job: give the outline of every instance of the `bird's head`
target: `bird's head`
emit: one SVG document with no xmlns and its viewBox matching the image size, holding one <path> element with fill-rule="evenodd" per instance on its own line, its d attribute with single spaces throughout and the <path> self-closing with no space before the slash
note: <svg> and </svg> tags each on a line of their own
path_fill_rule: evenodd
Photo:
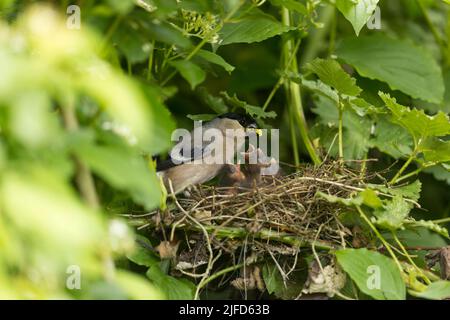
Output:
<svg viewBox="0 0 450 320">
<path fill-rule="evenodd" d="M 262 135 L 262 133 L 261 129 L 259 129 L 257 124 L 255 120 L 250 116 L 246 114 L 238 113 L 226 113 L 219 116 L 220 119 L 228 119 L 236 121 L 244 128 L 245 128 L 247 132 L 254 132 L 258 135 Z"/>
</svg>

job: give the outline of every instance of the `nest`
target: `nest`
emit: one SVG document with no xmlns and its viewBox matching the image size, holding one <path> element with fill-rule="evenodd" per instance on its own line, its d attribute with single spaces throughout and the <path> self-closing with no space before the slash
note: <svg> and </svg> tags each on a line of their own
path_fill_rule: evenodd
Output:
<svg viewBox="0 0 450 320">
<path fill-rule="evenodd" d="M 349 209 L 337 203 L 331 203 L 318 196 L 319 193 L 345 198 L 350 197 L 352 193 L 362 190 L 368 177 L 362 177 L 361 173 L 348 169 L 338 162 L 323 164 L 319 167 L 307 166 L 295 173 L 282 176 L 261 176 L 257 184 L 250 187 L 234 186 L 230 187 L 217 187 L 205 185 L 197 186 L 173 199 L 165 210 L 159 210 L 148 214 L 140 228 L 148 228 L 157 233 L 164 239 L 157 249 L 162 257 L 173 258 L 176 262 L 176 268 L 179 272 L 195 277 L 211 273 L 214 263 L 222 256 L 227 255 L 228 269 L 246 265 L 266 258 L 275 259 L 275 256 L 296 257 L 302 248 L 309 250 L 331 249 L 343 246 L 352 234 L 337 218 Z M 244 274 L 244 278 L 235 279 L 233 285 L 240 287 L 239 281 L 250 281 Z M 193 272 L 203 265 L 207 265 L 206 270 L 201 274 Z M 256 287 L 259 282 L 252 275 Z"/>
</svg>

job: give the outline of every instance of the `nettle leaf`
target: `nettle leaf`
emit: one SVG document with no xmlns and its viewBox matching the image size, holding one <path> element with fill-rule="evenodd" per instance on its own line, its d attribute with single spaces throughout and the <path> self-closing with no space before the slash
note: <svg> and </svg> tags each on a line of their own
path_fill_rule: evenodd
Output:
<svg viewBox="0 0 450 320">
<path fill-rule="evenodd" d="M 293 29 L 293 28 L 284 25 L 272 16 L 258 11 L 242 16 L 237 19 L 233 19 L 232 22 L 225 24 L 219 33 L 220 40 L 219 41 L 219 45 L 225 45 L 233 43 L 248 43 L 259 42 L 278 35 Z"/>
<path fill-rule="evenodd" d="M 178 60 L 176 61 L 171 61 L 170 64 L 178 70 L 182 76 L 190 84 L 192 91 L 196 86 L 204 81 L 206 77 L 205 71 L 198 66 L 192 62 L 187 60 Z"/>
<path fill-rule="evenodd" d="M 114 145 L 115 146 L 85 144 L 75 145 L 75 153 L 97 174 L 113 186 L 120 190 L 124 190 L 130 194 L 134 201 L 142 205 L 147 209 L 151 209 L 159 205 L 161 196 L 160 184 L 155 172 L 151 172 L 143 158 L 132 149 L 124 146 Z"/>
<path fill-rule="evenodd" d="M 377 209 L 373 211 L 374 218 L 372 218 L 373 222 L 380 227 L 388 230 L 392 230 L 403 229 L 405 221 L 408 217 L 413 205 L 405 201 L 403 197 L 399 196 L 395 196 L 392 200 L 388 201 L 382 208 Z"/>
<path fill-rule="evenodd" d="M 197 90 L 201 98 L 205 104 L 215 112 L 218 114 L 228 113 L 228 108 L 224 101 L 222 97 L 218 97 L 210 94 L 205 87 L 199 87 Z"/>
<path fill-rule="evenodd" d="M 337 106 L 339 102 L 339 94 L 328 85 L 325 84 L 321 81 L 307 80 L 303 77 L 300 77 L 296 79 L 291 79 L 294 81 L 298 83 L 303 87 L 317 94 L 327 98 L 334 102 Z"/>
<path fill-rule="evenodd" d="M 362 90 L 356 84 L 356 79 L 352 78 L 349 74 L 344 71 L 340 65 L 336 60 L 328 59 L 326 60 L 318 58 L 307 64 L 306 69 L 314 73 L 319 77 L 321 81 L 335 89 L 341 94 L 351 96 L 358 96 Z"/>
<path fill-rule="evenodd" d="M 399 196 L 416 201 L 420 200 L 420 194 L 422 186 L 422 184 L 419 180 L 414 181 L 414 182 L 404 186 L 398 187 L 387 187 L 383 185 L 369 184 L 368 187 L 372 189 L 377 190 L 381 192 L 395 196 Z"/>
<path fill-rule="evenodd" d="M 391 97 L 389 94 L 385 94 L 380 92 L 380 96 L 393 116 L 392 121 L 400 125 L 409 131 L 410 133 L 417 141 L 431 136 L 440 137 L 450 134 L 450 121 L 447 115 L 442 112 L 440 112 L 434 116 L 427 116 L 423 110 L 411 109 L 396 102 L 396 99 Z"/>
<path fill-rule="evenodd" d="M 440 281 L 434 282 L 427 286 L 426 290 L 422 292 L 416 293 L 415 296 L 416 296 L 427 299 L 434 300 L 442 300 L 450 298 L 450 281 L 445 281 L 444 280 Z"/>
<path fill-rule="evenodd" d="M 247 103 L 238 99 L 238 98 L 235 93 L 233 96 L 234 97 L 230 97 L 227 92 L 220 92 L 223 97 L 226 103 L 235 108 L 241 108 L 245 110 L 250 116 L 255 118 L 257 119 L 274 118 L 278 115 L 273 111 L 267 112 L 262 109 L 261 107 L 250 105 Z"/>
<path fill-rule="evenodd" d="M 412 220 L 414 221 L 408 221 L 406 222 L 407 226 L 414 228 L 414 229 L 422 227 L 430 230 L 437 233 L 446 238 L 449 239 L 449 236 L 448 229 L 437 224 L 431 221 L 420 220 L 418 221 Z"/>
<path fill-rule="evenodd" d="M 370 147 L 374 148 L 378 148 L 380 151 L 389 155 L 396 159 L 404 157 L 412 153 L 414 144 L 413 140 L 411 136 L 406 129 L 401 126 L 388 121 L 387 116 L 380 116 L 377 120 L 374 132 L 370 141 Z"/>
<path fill-rule="evenodd" d="M 336 7 L 352 25 L 354 29 L 356 34 L 358 35 L 365 24 L 369 21 L 375 10 L 379 1 L 380 0 L 336 0 Z"/>
<path fill-rule="evenodd" d="M 406 299 L 406 289 L 399 270 L 393 261 L 385 256 L 377 252 L 370 251 L 366 249 L 345 249 L 335 252 L 336 256 L 339 263 L 357 285 L 362 292 L 378 300 L 402 300 Z"/>
<path fill-rule="evenodd" d="M 450 141 L 446 141 L 433 137 L 429 137 L 423 140 L 420 144 L 420 150 L 423 154 L 426 162 L 430 163 L 449 162 L 450 160 Z"/>
<path fill-rule="evenodd" d="M 438 181 L 443 181 L 447 183 L 447 185 L 450 185 L 450 170 L 441 165 L 437 165 L 429 168 L 427 168 L 423 171 L 425 172 L 433 175 L 435 179 L 440 180 Z"/>
<path fill-rule="evenodd" d="M 211 63 L 218 65 L 222 67 L 229 73 L 231 73 L 235 68 L 235 67 L 226 62 L 222 57 L 217 54 L 213 52 L 205 50 L 199 50 L 196 55 L 197 56 Z"/>
<path fill-rule="evenodd" d="M 348 39 L 343 41 L 337 50 L 338 57 L 354 67 L 361 76 L 386 82 L 392 90 L 399 90 L 415 98 L 434 103 L 441 103 L 443 100 L 445 87 L 441 70 L 439 66 L 431 55 L 423 49 L 404 41 L 392 39 L 384 35 L 376 35 L 362 37 L 355 39 Z"/>
</svg>

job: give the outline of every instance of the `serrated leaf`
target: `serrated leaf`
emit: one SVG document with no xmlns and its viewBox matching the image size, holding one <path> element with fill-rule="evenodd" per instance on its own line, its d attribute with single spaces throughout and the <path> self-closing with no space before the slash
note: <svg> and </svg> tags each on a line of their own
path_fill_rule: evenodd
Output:
<svg viewBox="0 0 450 320">
<path fill-rule="evenodd" d="M 387 187 L 383 185 L 370 184 L 367 186 L 372 189 L 377 190 L 381 192 L 395 196 L 399 196 L 416 201 L 420 200 L 420 194 L 422 186 L 422 184 L 419 180 L 414 181 L 414 182 L 404 186 L 398 187 Z"/>
<path fill-rule="evenodd" d="M 413 140 L 411 136 L 406 129 L 399 125 L 393 123 L 388 120 L 386 116 L 381 116 L 383 117 L 379 117 L 375 127 L 375 130 L 370 142 L 371 147 L 380 149 L 378 150 L 389 155 L 396 159 L 404 157 L 412 153 L 413 149 Z"/>
<path fill-rule="evenodd" d="M 285 26 L 270 15 L 258 12 L 259 13 L 252 13 L 241 17 L 237 20 L 233 20 L 232 22 L 225 24 L 219 33 L 220 40 L 219 41 L 219 45 L 225 45 L 233 43 L 248 43 L 259 42 L 278 35 L 293 29 L 291 27 Z"/>
<path fill-rule="evenodd" d="M 204 81 L 206 77 L 206 73 L 198 66 L 192 62 L 187 60 L 178 60 L 176 61 L 171 61 L 170 64 L 178 70 L 183 77 L 190 84 L 192 91 L 196 86 Z"/>
<path fill-rule="evenodd" d="M 339 10 L 344 16 L 352 25 L 354 29 L 356 34 L 359 35 L 360 31 L 369 20 L 373 14 L 378 4 L 379 0 L 336 0 L 336 6 Z"/>
<path fill-rule="evenodd" d="M 348 39 L 343 41 L 337 50 L 337 55 L 347 63 L 355 67 L 358 72 L 361 76 L 386 82 L 392 90 L 399 90 L 415 98 L 434 103 L 442 103 L 444 95 L 444 84 L 441 69 L 432 56 L 421 48 L 416 47 L 408 42 L 400 40 L 395 40 L 383 35 L 376 35 L 374 36 L 367 36 L 356 39 Z"/>
<path fill-rule="evenodd" d="M 427 288 L 425 291 L 417 293 L 415 295 L 422 298 L 433 300 L 443 300 L 449 298 L 450 298 L 450 281 L 442 281 L 444 280 L 440 281 L 434 282 L 427 286 Z"/>
<path fill-rule="evenodd" d="M 215 53 L 210 51 L 204 50 L 199 50 L 196 55 L 197 56 L 209 62 L 220 66 L 224 68 L 227 72 L 231 73 L 235 68 L 235 67 L 226 62 L 222 57 Z"/>
<path fill-rule="evenodd" d="M 334 90 L 328 85 L 327 85 L 321 81 L 306 80 L 305 78 L 301 77 L 292 80 L 300 84 L 305 88 L 317 94 L 327 98 L 334 102 L 337 106 L 339 102 L 339 97 L 338 93 Z"/>
<path fill-rule="evenodd" d="M 314 73 L 319 77 L 321 81 L 335 89 L 341 94 L 351 96 L 358 96 L 362 90 L 356 85 L 356 80 L 349 75 L 349 74 L 345 72 L 336 60 L 328 59 L 326 60 L 318 58 L 307 64 L 306 69 Z"/>
<path fill-rule="evenodd" d="M 433 137 L 429 137 L 423 140 L 420 144 L 420 150 L 423 154 L 426 162 L 431 163 L 450 162 L 450 141 L 446 141 Z"/>
<path fill-rule="evenodd" d="M 441 235 L 446 238 L 449 239 L 448 229 L 437 224 L 431 221 L 427 221 L 423 220 L 415 221 L 416 220 L 407 222 L 407 224 L 411 227 L 416 228 L 421 227 L 426 228 Z"/>
<path fill-rule="evenodd" d="M 423 171 L 425 172 L 433 175 L 437 180 L 446 182 L 448 186 L 449 184 L 450 186 L 450 172 L 447 168 L 446 170 L 442 165 L 437 165 L 430 168 L 427 168 Z"/>
<path fill-rule="evenodd" d="M 236 108 L 241 108 L 245 110 L 250 116 L 255 118 L 256 119 L 274 118 L 278 115 L 273 111 L 267 112 L 262 109 L 261 107 L 250 105 L 247 103 L 238 99 L 238 98 L 235 93 L 232 97 L 229 96 L 227 92 L 220 92 L 223 97 L 226 103 Z"/>
<path fill-rule="evenodd" d="M 402 229 L 406 220 L 407 219 L 412 208 L 412 205 L 404 200 L 402 196 L 397 196 L 387 202 L 382 208 L 372 211 L 375 218 L 373 221 L 376 225 L 382 228 L 393 231 L 398 229 Z"/>
<path fill-rule="evenodd" d="M 211 108 L 212 110 L 218 114 L 228 113 L 228 108 L 224 101 L 222 97 L 218 97 L 210 94 L 206 89 L 205 87 L 199 87 L 197 90 L 201 98 L 207 106 Z"/>
<path fill-rule="evenodd" d="M 399 270 L 392 260 L 377 252 L 373 252 L 366 249 L 344 249 L 336 252 L 336 256 L 339 263 L 342 267 L 349 275 L 361 291 L 370 296 L 378 300 L 402 300 L 406 299 L 406 289 Z M 377 280 L 379 280 L 379 286 L 377 286 Z M 378 279 L 373 277 L 379 277 Z"/>
<path fill-rule="evenodd" d="M 450 134 L 450 121 L 447 115 L 442 112 L 440 112 L 434 116 L 428 116 L 423 110 L 411 109 L 396 102 L 396 99 L 391 97 L 389 94 L 385 94 L 380 92 L 380 96 L 392 114 L 392 121 L 400 125 L 409 131 L 411 135 L 415 138 L 417 142 L 427 137 L 433 136 L 438 137 Z"/>
</svg>

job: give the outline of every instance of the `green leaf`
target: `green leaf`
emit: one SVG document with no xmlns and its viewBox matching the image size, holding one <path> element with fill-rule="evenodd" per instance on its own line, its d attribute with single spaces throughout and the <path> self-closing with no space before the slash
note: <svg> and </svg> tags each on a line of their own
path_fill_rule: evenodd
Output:
<svg viewBox="0 0 450 320">
<path fill-rule="evenodd" d="M 444 95 L 444 84 L 441 69 L 432 56 L 424 50 L 404 41 L 392 39 L 383 35 L 377 35 L 363 37 L 356 39 L 348 39 L 343 41 L 337 50 L 337 56 L 349 64 L 355 67 L 358 72 L 361 76 L 386 82 L 392 90 L 399 90 L 415 98 L 434 103 L 442 103 Z"/>
<path fill-rule="evenodd" d="M 99 146 L 88 144 L 75 146 L 75 152 L 93 171 L 115 187 L 121 190 L 127 191 L 137 203 L 141 204 L 149 210 L 159 205 L 161 194 L 160 185 L 156 173 L 150 171 L 150 169 L 145 163 L 144 159 L 133 150 L 124 146 Z"/>
<path fill-rule="evenodd" d="M 266 287 L 269 294 L 273 294 L 277 297 L 281 299 L 290 300 L 295 299 L 301 293 L 302 289 L 307 277 L 307 273 L 303 270 L 307 268 L 304 258 L 299 263 L 296 270 L 289 275 L 289 279 L 285 284 L 278 268 L 275 263 L 268 262 L 263 265 L 262 272 L 263 279 Z"/>
<path fill-rule="evenodd" d="M 243 16 L 238 19 L 224 25 L 219 34 L 220 39 L 218 43 L 220 45 L 225 45 L 233 43 L 248 43 L 259 42 L 291 30 L 292 28 L 285 26 L 270 15 L 259 12 L 257 13 L 251 13 Z"/>
<path fill-rule="evenodd" d="M 113 42 L 116 43 L 120 51 L 124 54 L 128 61 L 128 62 L 132 64 L 142 62 L 148 59 L 150 51 L 153 50 L 151 42 L 140 30 L 135 30 L 133 27 L 133 21 L 129 20 L 121 24 L 120 28 L 115 31 L 112 38 Z"/>
<path fill-rule="evenodd" d="M 407 226 L 408 226 L 415 229 L 421 227 L 426 228 L 448 239 L 449 239 L 449 236 L 448 229 L 437 224 L 432 221 L 428 221 L 422 220 L 417 221 L 413 220 L 414 221 L 408 221 L 406 222 Z"/>
<path fill-rule="evenodd" d="M 277 115 L 274 111 L 266 112 L 260 107 L 250 105 L 243 101 L 239 100 L 235 93 L 233 96 L 234 97 L 230 97 L 227 92 L 220 92 L 223 97 L 226 103 L 230 105 L 235 108 L 241 108 L 245 110 L 250 116 L 256 118 L 256 119 L 275 118 Z"/>
<path fill-rule="evenodd" d="M 404 229 L 404 224 L 409 215 L 412 208 L 412 205 L 404 200 L 402 196 L 397 196 L 387 202 L 382 208 L 376 209 L 373 213 L 376 218 L 372 221 L 377 225 L 382 228 L 393 231 L 399 229 Z"/>
<path fill-rule="evenodd" d="M 392 122 L 400 125 L 409 131 L 411 135 L 415 138 L 417 142 L 427 137 L 433 136 L 438 137 L 450 134 L 450 122 L 449 117 L 442 112 L 440 112 L 434 116 L 427 116 L 423 110 L 411 109 L 397 103 L 395 98 L 392 98 L 389 94 L 385 94 L 380 92 L 380 96 L 392 114 Z"/>
<path fill-rule="evenodd" d="M 336 252 L 336 256 L 339 263 L 357 285 L 362 292 L 378 300 L 404 300 L 406 297 L 406 290 L 399 270 L 393 261 L 377 252 L 373 252 L 366 249 L 344 249 Z M 379 276 L 379 288 L 376 284 L 376 276 Z"/>
<path fill-rule="evenodd" d="M 200 96 L 200 97 L 207 106 L 211 109 L 218 114 L 228 113 L 228 108 L 224 101 L 222 97 L 220 97 L 214 96 L 209 93 L 205 87 L 199 87 L 197 90 Z"/>
<path fill-rule="evenodd" d="M 373 14 L 378 4 L 379 0 L 336 0 L 336 6 L 339 10 L 344 16 L 352 25 L 354 29 L 356 34 L 359 35 L 360 31 L 369 20 Z"/>
<path fill-rule="evenodd" d="M 163 291 L 169 300 L 192 300 L 194 297 L 196 287 L 193 283 L 185 279 L 178 279 L 171 276 L 167 275 L 160 269 L 159 264 L 155 263 L 148 270 L 146 274 L 149 279 L 159 288 Z"/>
<path fill-rule="evenodd" d="M 224 68 L 227 72 L 231 73 L 235 68 L 235 67 L 226 62 L 221 56 L 210 51 L 204 50 L 199 50 L 196 55 L 197 56 L 209 62 L 220 66 Z"/>
<path fill-rule="evenodd" d="M 389 155 L 396 159 L 404 157 L 411 154 L 413 150 L 413 140 L 411 136 L 406 129 L 399 125 L 393 123 L 388 120 L 386 115 L 379 117 L 375 127 L 374 135 L 372 137 L 370 141 L 370 147 L 374 148 L 378 148 L 380 151 Z"/>
<path fill-rule="evenodd" d="M 438 165 L 428 168 L 427 168 L 423 171 L 425 172 L 433 175 L 435 179 L 440 180 L 438 181 L 443 181 L 447 183 L 447 185 L 450 185 L 450 171 L 442 166 L 443 165 Z"/>
<path fill-rule="evenodd" d="M 314 73 L 319 77 L 321 81 L 335 89 L 341 94 L 352 96 L 358 96 L 362 91 L 356 84 L 356 80 L 349 75 L 349 74 L 345 72 L 336 60 L 329 59 L 325 60 L 323 59 L 317 58 L 311 62 L 307 64 L 306 69 Z"/>
<path fill-rule="evenodd" d="M 417 180 L 412 183 L 399 187 L 387 187 L 383 185 L 369 184 L 368 187 L 372 189 L 377 190 L 381 192 L 395 196 L 401 196 L 401 197 L 410 199 L 415 201 L 419 201 L 422 184 L 420 181 L 421 180 Z"/>
<path fill-rule="evenodd" d="M 141 266 L 145 266 L 149 267 L 158 262 L 159 262 L 159 259 L 154 252 L 150 251 L 150 249 L 152 246 L 149 240 L 143 236 L 137 235 L 136 240 L 137 243 L 132 253 L 127 254 L 127 258 L 133 262 Z"/>
<path fill-rule="evenodd" d="M 429 137 L 423 140 L 420 144 L 420 152 L 422 152 L 427 163 L 431 163 L 450 162 L 450 141 L 446 141 L 433 137 Z"/>
<path fill-rule="evenodd" d="M 440 281 L 434 282 L 427 286 L 427 288 L 424 292 L 416 293 L 415 296 L 416 296 L 427 299 L 434 300 L 443 300 L 449 298 L 450 298 L 450 281 L 442 281 L 444 280 Z"/>
<path fill-rule="evenodd" d="M 330 203 L 336 203 L 341 204 L 347 206 L 359 206 L 363 204 L 363 198 L 359 196 L 354 197 L 350 198 L 343 198 L 332 195 L 318 191 L 315 196 L 323 199 Z"/>
<path fill-rule="evenodd" d="M 305 5 L 300 2 L 296 0 L 270 0 L 271 3 L 276 6 L 281 6 L 286 8 L 292 11 L 295 11 L 304 15 L 308 15 L 308 10 Z"/>
<path fill-rule="evenodd" d="M 319 80 L 318 81 L 308 80 L 307 80 L 303 77 L 299 77 L 297 78 L 291 78 L 293 81 L 299 83 L 303 87 L 317 94 L 327 98 L 334 102 L 337 106 L 339 102 L 339 94 L 328 85 Z"/>
<path fill-rule="evenodd" d="M 217 114 L 195 114 L 197 115 L 188 114 L 187 117 L 188 118 L 194 121 L 210 121 L 217 117 Z"/>
<path fill-rule="evenodd" d="M 171 61 L 170 64 L 178 70 L 185 80 L 187 80 L 191 86 L 192 89 L 195 89 L 196 86 L 204 81 L 206 77 L 206 73 L 198 66 L 192 62 L 187 60 L 179 60 L 175 61 Z"/>
</svg>

